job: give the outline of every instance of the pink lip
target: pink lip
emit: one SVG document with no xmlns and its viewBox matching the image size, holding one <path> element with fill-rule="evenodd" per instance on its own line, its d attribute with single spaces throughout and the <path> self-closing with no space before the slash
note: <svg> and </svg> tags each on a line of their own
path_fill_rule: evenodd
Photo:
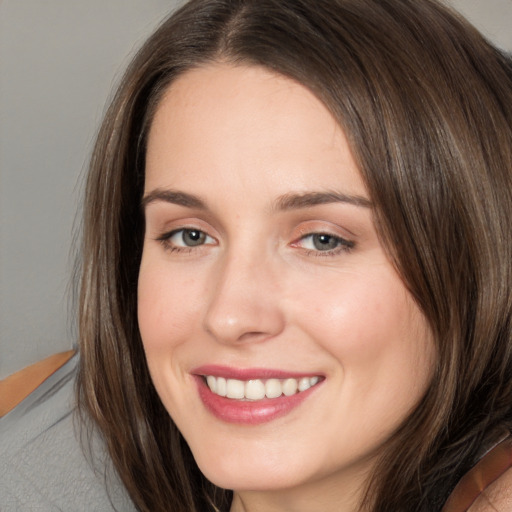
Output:
<svg viewBox="0 0 512 512">
<path fill-rule="evenodd" d="M 235 368 L 219 365 L 204 365 L 192 370 L 191 373 L 195 375 L 207 376 L 210 375 L 214 376 L 241 380 L 262 379 L 266 379 L 275 378 L 279 379 L 294 378 L 299 379 L 302 377 L 312 377 L 320 374 L 310 373 L 289 372 L 281 370 L 264 368 L 249 368 L 247 369 Z"/>
<path fill-rule="evenodd" d="M 268 422 L 287 414 L 297 407 L 313 393 L 318 389 L 322 382 L 307 390 L 291 396 L 282 396 L 278 398 L 253 401 L 236 400 L 216 395 L 208 387 L 203 376 L 208 375 L 220 376 L 226 378 L 233 378 L 243 380 L 277 378 L 297 378 L 314 375 L 301 374 L 265 369 L 237 369 L 220 366 L 205 366 L 195 369 L 192 373 L 197 385 L 199 395 L 206 408 L 216 417 L 224 422 L 251 425 L 256 425 Z"/>
</svg>

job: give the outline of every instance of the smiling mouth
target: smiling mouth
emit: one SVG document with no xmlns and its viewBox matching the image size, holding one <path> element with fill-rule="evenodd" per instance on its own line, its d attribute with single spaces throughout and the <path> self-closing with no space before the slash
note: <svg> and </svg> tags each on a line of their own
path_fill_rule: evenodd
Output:
<svg viewBox="0 0 512 512">
<path fill-rule="evenodd" d="M 276 379 L 278 378 L 245 380 L 231 379 L 217 376 L 207 375 L 204 379 L 208 387 L 213 394 L 231 399 L 238 400 L 258 401 L 258 400 L 278 398 L 282 396 L 290 396 L 295 395 L 307 390 L 316 385 L 322 380 L 320 376 L 296 378 Z"/>
</svg>

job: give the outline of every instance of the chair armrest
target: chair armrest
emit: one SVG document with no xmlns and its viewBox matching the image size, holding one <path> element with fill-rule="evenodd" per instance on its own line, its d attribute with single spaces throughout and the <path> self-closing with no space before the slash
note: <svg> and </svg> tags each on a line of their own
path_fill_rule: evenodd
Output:
<svg viewBox="0 0 512 512">
<path fill-rule="evenodd" d="M 75 354 L 75 350 L 71 350 L 50 356 L 36 363 L 24 368 L 0 381 L 0 417 L 4 416 L 15 407 L 49 377 L 66 363 Z"/>
</svg>

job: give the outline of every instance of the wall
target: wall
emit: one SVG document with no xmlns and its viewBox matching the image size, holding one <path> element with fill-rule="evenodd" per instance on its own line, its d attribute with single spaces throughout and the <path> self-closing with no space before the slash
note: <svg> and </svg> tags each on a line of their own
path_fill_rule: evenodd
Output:
<svg viewBox="0 0 512 512">
<path fill-rule="evenodd" d="M 96 131 L 109 94 L 131 55 L 164 16 L 178 2 L 166 0 L 4 0 L 0 5 L 0 287 L 0 378 L 50 354 L 70 348 L 73 339 L 68 312 L 68 291 L 72 266 L 72 230 L 81 193 L 83 175 Z"/>
</svg>

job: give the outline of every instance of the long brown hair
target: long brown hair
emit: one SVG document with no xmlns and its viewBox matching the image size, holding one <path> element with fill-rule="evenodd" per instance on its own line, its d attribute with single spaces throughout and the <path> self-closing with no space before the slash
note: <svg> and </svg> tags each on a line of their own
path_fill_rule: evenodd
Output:
<svg viewBox="0 0 512 512">
<path fill-rule="evenodd" d="M 429 322 L 437 346 L 438 360 L 430 387 L 421 402 L 384 447 L 362 507 L 375 512 L 438 511 L 457 479 L 473 462 L 483 442 L 498 424 L 512 425 L 512 65 L 469 24 L 434 0 L 192 0 L 165 21 L 134 58 L 106 115 L 93 154 L 85 197 L 79 316 L 81 364 L 77 391 L 82 410 L 102 431 L 112 459 L 135 504 L 144 512 L 228 510 L 232 493 L 215 487 L 201 475 L 183 438 L 161 404 L 149 377 L 137 324 L 136 289 L 145 223 L 140 208 L 143 187 L 146 134 L 162 94 L 177 76 L 201 64 L 217 60 L 263 66 L 306 85 L 328 107 L 344 129 L 374 205 L 377 228 L 390 257 Z"/>
</svg>

